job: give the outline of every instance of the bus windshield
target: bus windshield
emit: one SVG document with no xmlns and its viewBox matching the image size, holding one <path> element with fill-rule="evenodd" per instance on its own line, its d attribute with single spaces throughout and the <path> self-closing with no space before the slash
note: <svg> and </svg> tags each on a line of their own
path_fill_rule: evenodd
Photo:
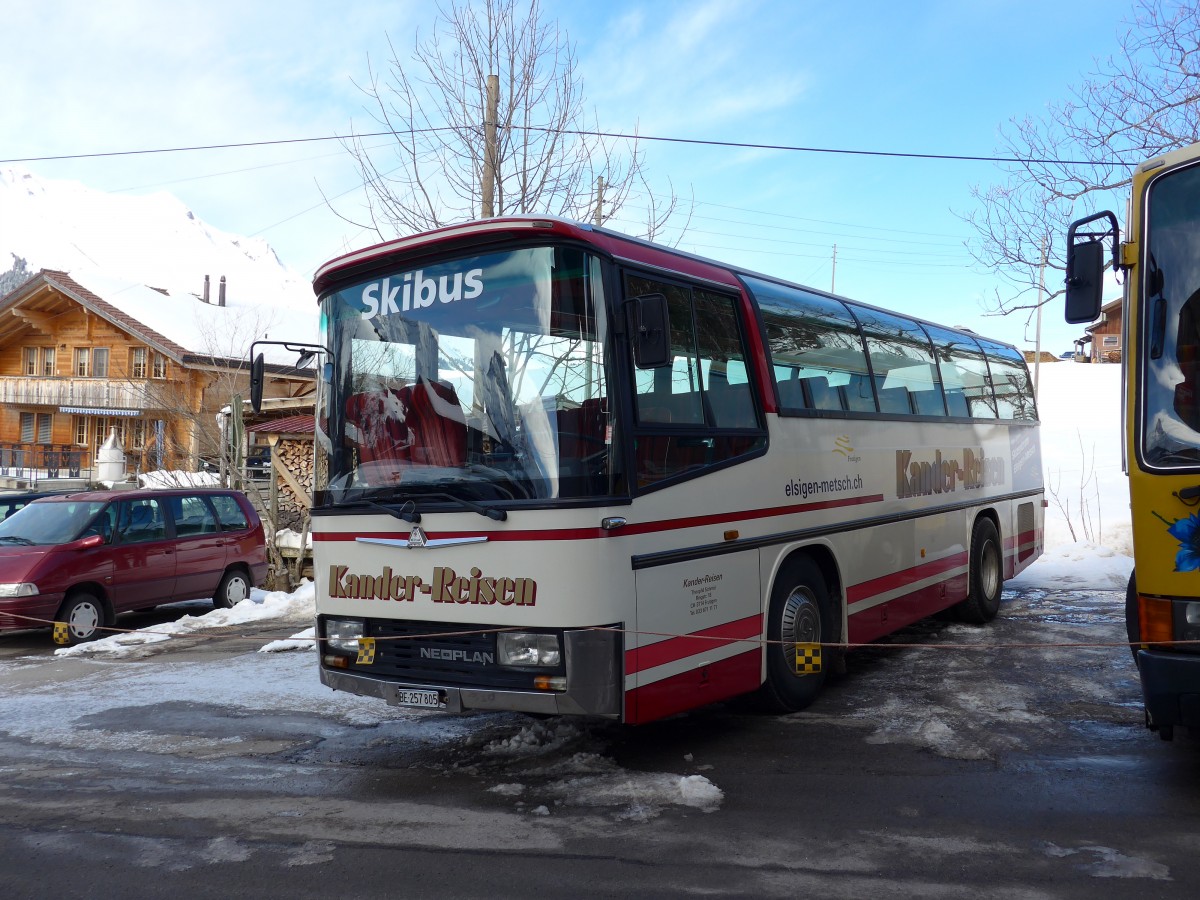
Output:
<svg viewBox="0 0 1200 900">
<path fill-rule="evenodd" d="M 386 501 L 539 501 L 609 496 L 614 490 L 617 466 L 609 405 L 605 305 L 597 259 L 576 248 L 543 246 L 465 257 L 381 273 L 325 294 L 321 300 L 323 337 L 333 362 L 319 399 L 317 446 L 319 479 L 314 499 L 322 505 L 357 499 Z"/>
<path fill-rule="evenodd" d="M 1160 468 L 1200 466 L 1200 240 L 1200 166 L 1193 166 L 1158 177 L 1150 188 L 1147 213 L 1147 251 L 1145 256 L 1142 358 L 1146 361 L 1142 427 L 1144 463 Z"/>
</svg>

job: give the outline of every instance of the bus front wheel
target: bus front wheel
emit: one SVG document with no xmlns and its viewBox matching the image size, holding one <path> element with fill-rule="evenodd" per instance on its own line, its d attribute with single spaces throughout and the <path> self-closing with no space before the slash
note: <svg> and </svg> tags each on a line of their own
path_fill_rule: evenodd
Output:
<svg viewBox="0 0 1200 900">
<path fill-rule="evenodd" d="M 802 710 L 815 700 L 826 680 L 826 673 L 833 662 L 833 652 L 829 646 L 837 641 L 837 625 L 824 575 L 812 559 L 803 556 L 787 561 L 778 573 L 772 592 L 767 622 L 766 680 L 760 691 L 761 704 L 770 711 L 784 713 Z M 797 644 L 824 643 L 820 670 L 806 674 L 797 674 Z"/>
<path fill-rule="evenodd" d="M 1003 581 L 1003 556 L 998 533 L 995 525 L 989 517 L 981 516 L 975 522 L 972 531 L 969 560 L 969 592 L 967 598 L 958 604 L 957 611 L 960 619 L 966 623 L 982 625 L 993 620 L 999 611 Z"/>
</svg>

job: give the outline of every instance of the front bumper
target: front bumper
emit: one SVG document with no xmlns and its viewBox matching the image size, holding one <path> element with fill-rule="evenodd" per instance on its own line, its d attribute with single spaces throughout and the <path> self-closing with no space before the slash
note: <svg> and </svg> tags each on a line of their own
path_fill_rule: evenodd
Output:
<svg viewBox="0 0 1200 900">
<path fill-rule="evenodd" d="M 1200 728 L 1200 655 L 1148 649 L 1140 649 L 1137 656 L 1144 701 L 1149 727 L 1156 729 L 1177 726 Z"/>
<path fill-rule="evenodd" d="M 49 627 L 61 606 L 64 595 L 60 593 L 10 598 L 0 598 L 0 631 L 31 629 Z"/>
<path fill-rule="evenodd" d="M 612 632 L 567 630 L 564 634 L 567 690 L 563 692 L 518 690 L 471 686 L 401 682 L 360 673 L 320 667 L 320 680 L 331 689 L 384 700 L 391 705 L 405 705 L 399 699 L 400 691 L 422 690 L 439 692 L 445 699 L 444 711 L 455 713 L 478 711 L 511 711 L 551 715 L 585 715 L 619 719 L 622 713 L 624 675 L 620 667 L 620 634 Z"/>
</svg>

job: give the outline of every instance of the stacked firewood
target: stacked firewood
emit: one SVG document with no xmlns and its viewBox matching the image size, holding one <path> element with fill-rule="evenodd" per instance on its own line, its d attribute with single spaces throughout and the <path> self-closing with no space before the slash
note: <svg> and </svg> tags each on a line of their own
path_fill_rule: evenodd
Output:
<svg viewBox="0 0 1200 900">
<path fill-rule="evenodd" d="M 278 495 L 279 527 L 300 531 L 303 523 L 307 520 L 313 482 L 313 445 L 311 435 L 300 438 L 281 438 L 275 443 L 273 453 L 275 470 L 285 467 L 291 476 L 290 480 L 277 470 L 275 475 Z M 304 498 L 298 497 L 294 484 L 303 488 Z"/>
</svg>

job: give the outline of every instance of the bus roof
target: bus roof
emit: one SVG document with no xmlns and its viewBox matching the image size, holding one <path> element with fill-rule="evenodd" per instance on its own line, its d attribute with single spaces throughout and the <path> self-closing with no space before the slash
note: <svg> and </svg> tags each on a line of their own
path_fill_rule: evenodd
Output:
<svg viewBox="0 0 1200 900">
<path fill-rule="evenodd" d="M 314 275 L 313 288 L 318 296 L 326 290 L 331 282 L 378 266 L 382 258 L 410 250 L 447 250 L 481 236 L 490 236 L 500 240 L 527 237 L 533 235 L 572 238 L 607 251 L 612 257 L 627 262 L 664 269 L 741 290 L 739 276 L 764 280 L 923 323 L 968 334 L 975 338 L 1017 349 L 1015 345 L 979 334 L 969 329 L 947 325 L 896 311 L 746 268 L 700 256 L 602 227 L 554 216 L 511 216 L 457 224 L 377 244 L 337 257 L 321 266 Z"/>
</svg>

